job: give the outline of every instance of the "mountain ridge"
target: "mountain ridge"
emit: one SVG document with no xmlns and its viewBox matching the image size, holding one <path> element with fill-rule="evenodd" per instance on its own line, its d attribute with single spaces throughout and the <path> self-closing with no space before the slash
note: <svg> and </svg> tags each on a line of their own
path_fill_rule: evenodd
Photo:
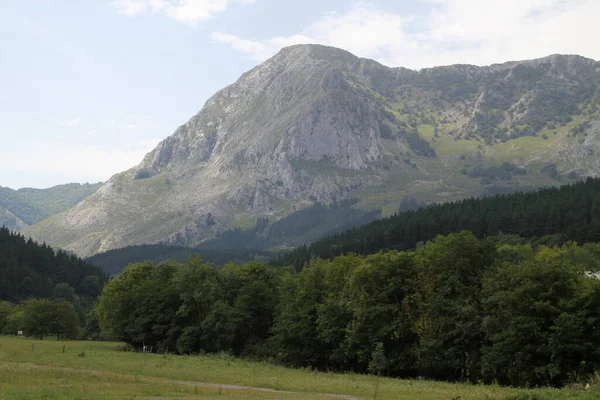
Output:
<svg viewBox="0 0 600 400">
<path fill-rule="evenodd" d="M 77 183 L 68 183 L 44 189 L 38 189 L 26 187 L 16 190 L 6 187 L 0 187 L 0 226 L 5 226 L 14 231 L 19 231 L 30 225 L 40 222 L 47 218 L 60 213 L 72 207 L 84 198 L 92 194 L 100 187 L 102 183 L 96 183 L 92 184 L 88 183 L 81 184 Z"/>
<path fill-rule="evenodd" d="M 54 245 L 74 251 L 84 256 L 121 246 L 148 243 L 195 245 L 229 227 L 246 226 L 257 218 L 266 216 L 274 220 L 315 203 L 328 203 L 353 196 L 363 200 L 358 206 L 366 210 L 381 207 L 392 211 L 407 195 L 432 203 L 481 194 L 492 186 L 507 187 L 555 185 L 584 176 L 596 176 L 600 166 L 593 154 L 600 149 L 600 62 L 573 55 L 553 55 L 536 60 L 510 62 L 483 67 L 465 65 L 437 67 L 416 71 L 403 68 L 389 68 L 372 60 L 358 58 L 346 51 L 318 45 L 298 45 L 284 49 L 211 97 L 200 111 L 146 155 L 139 165 L 113 177 L 95 194 L 60 216 L 25 231 Z"/>
</svg>

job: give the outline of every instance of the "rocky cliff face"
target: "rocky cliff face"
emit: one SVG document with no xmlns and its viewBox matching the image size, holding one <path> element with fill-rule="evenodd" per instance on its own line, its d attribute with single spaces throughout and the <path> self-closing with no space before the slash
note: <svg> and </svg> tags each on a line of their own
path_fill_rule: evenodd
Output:
<svg viewBox="0 0 600 400">
<path fill-rule="evenodd" d="M 480 67 L 461 65 L 413 71 L 401 68 L 390 69 L 373 61 L 358 58 L 343 50 L 313 45 L 288 47 L 209 99 L 200 112 L 163 141 L 134 168 L 113 177 L 98 192 L 56 218 L 33 227 L 28 233 L 84 256 L 122 246 L 163 241 L 180 244 L 196 244 L 221 229 L 244 224 L 261 215 L 277 217 L 315 202 L 327 202 L 353 195 L 361 196 L 363 207 L 394 205 L 407 195 L 433 201 L 480 194 L 492 183 L 503 186 L 557 184 L 571 176 L 596 175 L 600 169 L 595 153 L 600 145 L 600 63 L 582 57 L 557 55 L 535 60 Z M 500 163 L 515 163 L 529 170 L 527 177 L 504 182 L 480 181 L 464 174 L 465 169 L 484 168 Z M 553 176 L 543 174 L 552 164 Z"/>
</svg>

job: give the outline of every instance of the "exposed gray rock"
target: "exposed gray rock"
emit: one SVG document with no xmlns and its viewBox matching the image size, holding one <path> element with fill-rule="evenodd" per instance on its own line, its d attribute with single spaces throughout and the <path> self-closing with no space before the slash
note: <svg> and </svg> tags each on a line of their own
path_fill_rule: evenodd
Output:
<svg viewBox="0 0 600 400">
<path fill-rule="evenodd" d="M 600 84 L 600 63 L 582 57 L 556 55 L 537 60 L 499 64 L 486 67 L 459 65 L 413 71 L 402 68 L 388 68 L 374 61 L 357 58 L 344 50 L 314 45 L 288 47 L 262 64 L 242 75 L 238 81 L 213 95 L 198 113 L 163 141 L 134 168 L 113 177 L 97 192 L 54 220 L 33 228 L 29 233 L 54 245 L 74 251 L 83 256 L 127 245 L 162 241 L 175 244 L 195 244 L 223 229 L 260 215 L 280 216 L 293 209 L 317 202 L 331 202 L 361 190 L 382 202 L 399 201 L 398 193 L 422 192 L 422 185 L 394 183 L 411 177 L 443 174 L 442 168 L 457 168 L 461 149 L 446 151 L 438 160 L 422 149 L 439 139 L 422 139 L 417 131 L 420 124 L 435 124 L 436 138 L 456 135 L 490 146 L 524 134 L 520 129 L 525 125 L 538 132 L 556 116 L 570 116 L 574 111 L 570 103 L 591 104 Z M 582 143 L 566 139 L 560 142 L 564 152 L 544 152 L 545 161 L 558 160 L 587 174 L 597 174 L 600 169 L 595 153 L 600 145 L 597 114 L 591 113 L 592 122 Z M 477 194 L 440 181 L 434 200 Z M 460 174 L 448 170 L 448 181 Z"/>
</svg>

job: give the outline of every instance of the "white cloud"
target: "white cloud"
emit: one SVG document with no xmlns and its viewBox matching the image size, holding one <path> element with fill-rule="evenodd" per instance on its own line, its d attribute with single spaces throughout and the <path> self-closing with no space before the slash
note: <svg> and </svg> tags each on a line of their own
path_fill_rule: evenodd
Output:
<svg viewBox="0 0 600 400">
<path fill-rule="evenodd" d="M 138 130 L 139 128 L 139 126 L 135 124 L 125 124 L 127 125 L 123 125 L 122 127 L 127 130 Z"/>
<path fill-rule="evenodd" d="M 79 117 L 77 117 L 72 119 L 71 119 L 65 122 L 64 125 L 71 127 L 76 126 L 80 124 L 81 120 Z"/>
<path fill-rule="evenodd" d="M 256 0 L 114 0 L 110 4 L 116 8 L 118 13 L 132 17 L 142 15 L 161 13 L 178 22 L 192 26 L 196 26 L 200 22 L 205 21 L 211 18 L 216 14 L 225 11 L 231 2 L 237 2 L 243 4 L 253 4 Z"/>
<path fill-rule="evenodd" d="M 299 34 L 287 37 L 277 36 L 264 41 L 259 41 L 243 39 L 233 35 L 217 32 L 212 33 L 212 39 L 217 42 L 228 44 L 233 48 L 249 55 L 254 59 L 259 60 L 263 60 L 276 53 L 280 48 L 296 44 L 309 43 L 313 42 L 312 38 L 308 36 Z"/>
<path fill-rule="evenodd" d="M 301 43 L 319 43 L 343 48 L 363 57 L 373 58 L 387 65 L 417 68 L 456 63 L 467 63 L 483 65 L 505 61 L 540 57 L 555 53 L 570 53 L 600 59 L 600 48 L 597 44 L 600 28 L 597 19 L 600 14 L 600 0 L 507 0 L 494 2 L 477 0 L 421 0 L 428 8 L 426 15 L 402 15 L 384 11 L 371 4 L 356 4 L 344 13 L 331 12 L 320 16 L 297 34 L 289 36 L 278 36 L 257 40 L 251 40 L 220 32 L 213 33 L 212 37 L 214 41 L 227 44 L 254 59 L 262 60 L 276 53 L 282 46 Z"/>
</svg>

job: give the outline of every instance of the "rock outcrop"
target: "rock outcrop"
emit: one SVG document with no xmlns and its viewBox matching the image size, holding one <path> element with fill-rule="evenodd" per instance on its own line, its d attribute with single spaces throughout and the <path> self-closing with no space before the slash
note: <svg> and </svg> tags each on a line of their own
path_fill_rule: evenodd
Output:
<svg viewBox="0 0 600 400">
<path fill-rule="evenodd" d="M 582 57 L 555 55 L 541 59 L 480 67 L 461 65 L 412 71 L 404 68 L 388 68 L 372 60 L 360 59 L 341 49 L 315 45 L 289 46 L 210 98 L 199 113 L 165 139 L 134 168 L 112 177 L 99 191 L 61 215 L 26 232 L 53 245 L 77 252 L 81 256 L 133 244 L 163 242 L 195 245 L 219 230 L 239 225 L 260 215 L 277 217 L 314 202 L 329 202 L 356 194 L 382 207 L 429 186 L 430 201 L 481 194 L 482 182 L 467 182 L 458 172 L 464 163 L 512 161 L 511 154 L 485 160 L 485 154 L 524 136 L 546 143 L 540 136 L 552 131 L 552 146 L 539 153 L 537 148 L 526 158 L 542 165 L 555 162 L 566 172 L 576 169 L 580 175 L 595 175 L 600 169 L 596 154 L 599 146 L 600 63 Z M 587 124 L 577 139 L 571 136 L 572 125 L 583 121 Z"/>
</svg>

